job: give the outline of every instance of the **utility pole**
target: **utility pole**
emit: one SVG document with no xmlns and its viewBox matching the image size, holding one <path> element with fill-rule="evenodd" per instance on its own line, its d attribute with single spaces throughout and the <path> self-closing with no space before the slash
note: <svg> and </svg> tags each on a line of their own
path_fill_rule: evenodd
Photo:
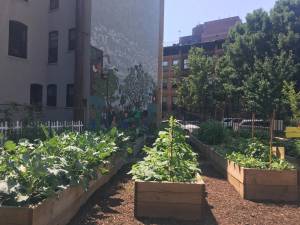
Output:
<svg viewBox="0 0 300 225">
<path fill-rule="evenodd" d="M 76 23 L 76 39 L 75 62 L 74 85 L 74 116 L 73 116 L 75 121 L 83 121 L 84 123 L 84 107 L 85 109 L 84 100 L 84 37 L 84 24 L 85 16 L 88 16 L 84 14 L 85 8 L 85 0 L 76 0 L 76 9 L 75 13 Z"/>
<path fill-rule="evenodd" d="M 161 122 L 162 118 L 162 92 L 163 86 L 162 88 L 163 74 L 162 64 L 163 58 L 163 48 L 164 28 L 164 0 L 160 0 L 160 15 L 159 34 L 159 46 L 158 65 L 158 74 L 157 93 L 157 124 L 158 126 Z"/>
</svg>

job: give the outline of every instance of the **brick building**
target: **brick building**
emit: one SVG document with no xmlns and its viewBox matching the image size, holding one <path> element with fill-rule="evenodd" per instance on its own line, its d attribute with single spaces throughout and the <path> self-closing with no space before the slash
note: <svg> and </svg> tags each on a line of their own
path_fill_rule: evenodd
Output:
<svg viewBox="0 0 300 225">
<path fill-rule="evenodd" d="M 207 22 L 203 24 L 197 25 L 194 29 L 193 27 L 192 35 L 190 36 L 181 37 L 178 44 L 171 46 L 164 47 L 163 74 L 163 78 L 162 82 L 163 86 L 162 102 L 162 106 L 163 116 L 165 118 L 172 114 L 176 114 L 176 93 L 177 85 L 176 83 L 180 81 L 180 79 L 188 75 L 189 68 L 188 61 L 188 56 L 189 52 L 192 47 L 196 47 L 203 48 L 208 54 L 213 55 L 222 55 L 223 53 L 222 46 L 226 40 L 226 39 L 231 28 L 242 21 L 238 16 L 229 18 Z M 179 74 L 175 75 L 174 66 L 179 67 Z"/>
</svg>

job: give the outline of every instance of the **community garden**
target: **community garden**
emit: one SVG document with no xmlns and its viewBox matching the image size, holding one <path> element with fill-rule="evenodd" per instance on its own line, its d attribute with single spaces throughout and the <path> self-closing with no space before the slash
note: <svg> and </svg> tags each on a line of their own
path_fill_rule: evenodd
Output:
<svg viewBox="0 0 300 225">
<path fill-rule="evenodd" d="M 199 115 L 199 122 L 192 130 L 186 129 L 180 121 L 171 116 L 168 121 L 156 127 L 145 121 L 146 113 L 123 113 L 119 117 L 112 110 L 104 126 L 97 126 L 96 122 L 78 132 L 67 130 L 56 132 L 41 125 L 37 136 L 33 136 L 31 132 L 24 136 L 8 136 L 0 147 L 0 225 L 69 225 L 124 224 L 128 225 L 145 224 L 175 224 L 179 225 L 198 224 L 210 225 L 219 224 L 233 225 L 238 224 L 300 224 L 300 140 L 296 138 L 299 131 L 300 111 L 299 73 L 300 53 L 299 34 L 300 2 L 291 0 L 279 0 L 270 14 L 260 9 L 248 15 L 245 23 L 237 25 L 230 33 L 229 40 L 223 45 L 224 55 L 218 58 L 206 54 L 203 49 L 193 48 L 189 55 L 189 73 L 178 86 L 178 100 L 177 104 L 180 109 Z M 252 124 L 244 129 L 238 124 L 236 129 L 232 126 L 228 126 L 222 121 L 226 115 L 248 121 Z M 274 131 L 275 120 L 282 120 L 287 133 Z M 257 119 L 268 124 L 267 129 L 255 126 Z M 133 111 L 140 112 L 136 105 Z"/>
<path fill-rule="evenodd" d="M 166 124 L 155 133 L 156 140 L 148 139 L 143 135 L 131 137 L 126 133 L 113 128 L 104 132 L 65 132 L 58 134 L 44 130 L 46 137 L 42 140 L 29 141 L 23 138 L 17 142 L 7 140 L 1 150 L 0 166 L 1 170 L 1 191 L 0 224 L 29 224 L 122 224 L 218 224 L 219 218 L 214 218 L 228 209 L 222 205 L 228 200 L 237 206 L 243 202 L 245 208 L 239 214 L 258 206 L 265 210 L 270 207 L 274 210 L 278 207 L 286 207 L 287 216 L 299 210 L 297 181 L 298 175 L 294 165 L 273 155 L 271 164 L 269 161 L 268 146 L 262 136 L 254 139 L 248 137 L 249 134 L 236 134 L 215 121 L 204 123 L 188 137 L 181 124 L 172 116 Z M 228 186 L 221 174 L 225 175 L 228 181 L 233 187 Z M 242 198 L 258 201 L 262 203 L 248 202 Z M 233 215 L 223 221 L 232 221 Z M 265 205 L 270 200 L 277 203 Z M 255 182 L 248 189 L 249 182 Z M 212 212 L 214 206 L 218 211 Z M 252 193 L 251 188 L 257 188 Z M 261 183 L 267 181 L 266 186 Z M 240 184 L 235 183 L 242 179 Z M 222 193 L 213 193 L 217 190 Z"/>
</svg>

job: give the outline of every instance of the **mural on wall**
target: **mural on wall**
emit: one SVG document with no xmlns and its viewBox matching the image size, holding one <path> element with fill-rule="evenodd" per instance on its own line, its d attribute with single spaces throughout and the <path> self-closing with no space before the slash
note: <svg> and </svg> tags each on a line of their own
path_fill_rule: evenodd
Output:
<svg viewBox="0 0 300 225">
<path fill-rule="evenodd" d="M 100 24 L 92 30 L 93 34 L 91 43 L 111 57 L 113 65 L 115 65 L 118 69 L 118 74 L 121 79 L 124 79 L 126 75 L 129 68 L 135 65 L 142 64 L 144 68 L 153 78 L 157 78 L 157 55 L 151 55 L 144 47 L 139 45 L 133 41 L 126 38 L 123 34 L 115 32 L 111 30 Z"/>
<path fill-rule="evenodd" d="M 160 0 L 128 0 L 124 1 L 116 0 L 92 0 L 91 29 L 91 44 L 96 54 L 92 54 L 93 65 L 98 63 L 101 69 L 113 66 L 117 69 L 110 74 L 106 80 L 98 74 L 92 71 L 91 78 L 92 92 L 89 101 L 92 117 L 99 118 L 99 115 L 104 115 L 100 118 L 107 117 L 109 111 L 117 111 L 123 113 L 127 111 L 137 110 L 141 111 L 150 109 L 151 113 L 155 113 L 155 104 L 153 95 L 158 78 L 159 33 L 159 24 Z M 105 55 L 109 56 L 110 62 L 105 61 Z"/>
<path fill-rule="evenodd" d="M 130 110 L 139 110 L 141 111 L 147 109 L 149 104 L 151 104 L 154 98 L 153 93 L 155 89 L 155 84 L 153 78 L 149 74 L 145 72 L 141 64 L 128 69 L 129 74 L 125 79 L 121 87 L 120 86 L 121 94 L 121 98 L 120 103 L 123 108 Z"/>
</svg>

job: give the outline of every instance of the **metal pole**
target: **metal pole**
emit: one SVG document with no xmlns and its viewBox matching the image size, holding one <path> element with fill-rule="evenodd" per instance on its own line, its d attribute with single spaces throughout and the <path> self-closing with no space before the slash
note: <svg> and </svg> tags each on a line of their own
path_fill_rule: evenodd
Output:
<svg viewBox="0 0 300 225">
<path fill-rule="evenodd" d="M 109 77 L 107 77 L 106 82 L 106 90 L 107 104 L 107 109 L 109 106 L 109 89 L 108 84 L 109 86 L 109 79 L 108 81 Z"/>
</svg>

